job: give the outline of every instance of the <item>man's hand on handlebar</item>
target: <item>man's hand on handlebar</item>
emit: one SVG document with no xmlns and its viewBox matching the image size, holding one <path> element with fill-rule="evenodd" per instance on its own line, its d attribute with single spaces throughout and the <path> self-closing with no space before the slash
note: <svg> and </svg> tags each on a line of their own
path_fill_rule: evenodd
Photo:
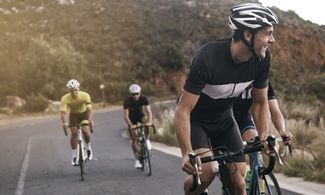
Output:
<svg viewBox="0 0 325 195">
<path fill-rule="evenodd" d="M 270 156 L 274 156 L 274 151 L 272 147 L 271 149 L 267 140 L 262 140 L 261 142 L 263 145 L 263 151 L 266 155 Z"/>
<path fill-rule="evenodd" d="M 185 155 L 183 156 L 182 165 L 182 170 L 191 175 L 192 174 L 198 175 L 200 174 L 202 169 L 202 165 L 200 157 L 195 155 L 194 153 L 189 153 L 191 154 Z"/>
<path fill-rule="evenodd" d="M 129 127 L 131 129 L 129 130 L 133 130 L 137 128 L 138 128 L 138 126 L 133 124 Z"/>
<path fill-rule="evenodd" d="M 292 144 L 293 139 L 293 135 L 289 132 L 285 131 L 284 133 L 281 133 L 281 137 L 284 145 L 288 146 Z"/>
</svg>

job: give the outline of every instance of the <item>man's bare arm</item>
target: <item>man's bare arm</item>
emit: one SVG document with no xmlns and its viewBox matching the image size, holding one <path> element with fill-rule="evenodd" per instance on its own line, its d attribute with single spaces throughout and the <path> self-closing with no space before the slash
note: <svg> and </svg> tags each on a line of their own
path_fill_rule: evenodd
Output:
<svg viewBox="0 0 325 195">
<path fill-rule="evenodd" d="M 192 150 L 190 139 L 190 114 L 192 110 L 196 104 L 198 100 L 199 96 L 195 95 L 192 94 L 186 91 L 183 91 L 178 104 L 176 108 L 175 119 L 175 125 L 177 138 L 181 149 L 182 155 L 188 155 Z"/>
<path fill-rule="evenodd" d="M 269 131 L 268 123 L 269 117 L 269 109 L 267 96 L 267 92 L 268 88 L 259 89 L 255 88 L 253 90 L 253 103 L 252 110 L 254 122 L 255 122 L 258 133 L 261 140 L 265 140 L 268 135 Z"/>
</svg>

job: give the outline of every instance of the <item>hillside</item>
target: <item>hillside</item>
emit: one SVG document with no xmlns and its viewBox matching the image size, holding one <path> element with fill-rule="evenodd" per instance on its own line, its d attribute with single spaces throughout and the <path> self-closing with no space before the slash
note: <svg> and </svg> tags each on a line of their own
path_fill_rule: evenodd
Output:
<svg viewBox="0 0 325 195">
<path fill-rule="evenodd" d="M 176 95 L 188 68 L 194 51 L 205 42 L 216 39 L 229 37 L 230 31 L 226 25 L 230 7 L 239 3 L 249 1 L 229 0 L 202 0 L 198 1 L 176 0 L 59 0 L 1 0 L 0 5 L 0 36 L 1 41 L 0 64 L 0 98 L 9 95 L 17 95 L 25 98 L 32 95 L 40 95 L 56 100 L 65 92 L 64 86 L 66 81 L 72 77 L 81 80 L 83 89 L 90 91 L 95 101 L 100 101 L 101 95 L 98 84 L 105 83 L 105 96 L 110 103 L 120 100 L 127 92 L 127 86 L 132 82 L 139 82 L 143 87 L 146 94 L 153 96 Z M 276 41 L 272 50 L 272 60 L 271 77 L 276 83 L 275 88 L 289 99 L 307 94 L 314 100 L 317 96 L 320 100 L 325 100 L 325 26 L 320 26 L 301 19 L 293 12 L 285 12 L 273 8 L 282 23 L 276 27 L 275 35 Z"/>
</svg>

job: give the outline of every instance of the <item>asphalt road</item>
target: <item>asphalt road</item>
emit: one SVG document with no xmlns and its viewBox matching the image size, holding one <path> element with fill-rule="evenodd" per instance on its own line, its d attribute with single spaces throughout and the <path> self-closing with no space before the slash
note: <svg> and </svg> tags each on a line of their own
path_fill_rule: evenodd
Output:
<svg viewBox="0 0 325 195">
<path fill-rule="evenodd" d="M 103 194 L 134 195 L 146 194 L 151 195 L 177 195 L 183 194 L 182 190 L 183 180 L 187 175 L 180 170 L 180 158 L 163 153 L 153 149 L 152 152 L 152 176 L 147 176 L 133 167 L 134 160 L 129 141 L 122 138 L 121 133 L 125 128 L 121 109 L 110 111 L 100 111 L 95 113 L 94 118 L 95 123 L 92 144 L 94 155 L 97 159 L 86 164 L 86 175 L 84 183 L 80 179 L 80 173 L 78 167 L 72 167 L 70 163 L 71 157 L 71 152 L 69 144 L 69 138 L 64 135 L 60 125 L 59 116 L 43 117 L 15 121 L 0 126 L 0 152 L 1 156 L 0 165 L 0 195 L 16 194 L 17 195 L 58 194 L 62 195 L 67 194 L 85 194 L 89 195 L 94 194 L 99 195 Z M 221 194 L 219 181 L 216 178 L 210 189 L 210 194 Z M 284 194 L 291 194 L 284 191 Z"/>
</svg>

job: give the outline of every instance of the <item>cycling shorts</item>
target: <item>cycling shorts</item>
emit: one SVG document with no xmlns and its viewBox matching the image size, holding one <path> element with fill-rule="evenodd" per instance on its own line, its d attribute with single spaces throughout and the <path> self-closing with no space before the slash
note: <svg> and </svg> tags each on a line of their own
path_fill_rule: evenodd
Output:
<svg viewBox="0 0 325 195">
<path fill-rule="evenodd" d="M 247 114 L 246 117 L 240 118 L 242 119 L 237 121 L 237 122 L 241 135 L 247 130 L 250 129 L 256 129 L 255 123 L 253 121 L 252 114 Z"/>
<path fill-rule="evenodd" d="M 146 116 L 145 113 L 141 112 L 140 112 L 136 114 L 134 114 L 131 116 L 129 116 L 130 119 L 133 125 L 134 124 L 135 125 L 139 123 L 142 123 L 142 118 Z"/>
<path fill-rule="evenodd" d="M 242 139 L 237 125 L 233 117 L 229 117 L 225 119 L 220 121 L 210 122 L 192 119 L 192 117 L 190 121 L 191 125 L 191 141 L 193 149 L 205 148 L 214 148 L 222 146 L 226 146 L 231 152 L 237 152 L 243 148 Z M 241 155 L 233 158 L 231 162 L 245 162 L 245 156 Z M 211 147 L 210 146 L 211 143 Z"/>
<path fill-rule="evenodd" d="M 76 127 L 80 125 L 89 125 L 89 122 L 87 118 L 87 112 L 82 112 L 84 113 L 70 113 L 69 118 L 69 126 L 72 127 Z"/>
</svg>

